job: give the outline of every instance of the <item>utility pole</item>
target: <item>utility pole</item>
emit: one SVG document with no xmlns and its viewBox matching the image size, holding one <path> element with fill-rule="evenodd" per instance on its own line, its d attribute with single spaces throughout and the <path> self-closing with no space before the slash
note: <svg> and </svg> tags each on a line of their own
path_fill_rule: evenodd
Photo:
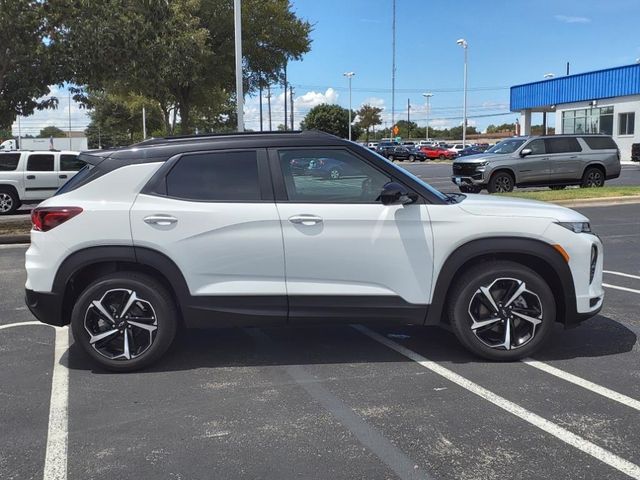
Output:
<svg viewBox="0 0 640 480">
<path fill-rule="evenodd" d="M 268 111 L 268 117 L 269 131 L 272 131 L 272 126 L 271 105 L 271 97 L 270 84 L 268 84 L 267 87 L 267 91 Z"/>
<path fill-rule="evenodd" d="M 18 131 L 18 140 L 17 149 L 21 149 L 21 129 L 20 114 L 17 115 Z"/>
<path fill-rule="evenodd" d="M 396 0 L 392 0 L 392 62 L 392 103 L 391 120 L 392 128 L 395 124 L 395 86 L 396 64 Z"/>
<path fill-rule="evenodd" d="M 290 119 L 291 129 L 293 132 L 294 128 L 294 91 L 292 86 L 290 84 L 289 88 L 290 94 Z"/>
<path fill-rule="evenodd" d="M 235 41 L 235 66 L 236 88 L 237 132 L 244 132 L 243 104 L 244 102 L 243 86 L 242 63 L 242 35 L 241 12 L 241 0 L 234 0 L 234 19 Z"/>
<path fill-rule="evenodd" d="M 410 104 L 410 99 L 407 99 L 407 120 L 408 136 L 409 140 L 411 137 L 410 114 L 411 105 Z"/>
<path fill-rule="evenodd" d="M 433 95 L 433 93 L 429 92 L 425 93 L 423 93 L 423 95 L 426 99 L 427 104 L 426 107 L 426 131 L 425 140 L 429 141 L 429 125 L 430 103 L 430 99 Z"/>
<path fill-rule="evenodd" d="M 462 140 L 463 148 L 466 147 L 466 141 L 467 119 L 467 56 L 468 44 L 465 39 L 459 39 L 456 43 L 462 47 L 464 51 L 464 83 L 463 92 L 464 90 L 463 99 L 463 136 Z"/>
<path fill-rule="evenodd" d="M 68 98 L 69 102 L 68 121 L 68 125 L 69 145 L 69 150 L 72 150 L 71 126 L 71 93 L 69 90 L 69 94 Z"/>
<path fill-rule="evenodd" d="M 284 70 L 284 86 L 283 90 L 284 94 L 284 128 L 285 132 L 288 128 L 287 123 L 287 63 L 285 63 Z"/>
</svg>

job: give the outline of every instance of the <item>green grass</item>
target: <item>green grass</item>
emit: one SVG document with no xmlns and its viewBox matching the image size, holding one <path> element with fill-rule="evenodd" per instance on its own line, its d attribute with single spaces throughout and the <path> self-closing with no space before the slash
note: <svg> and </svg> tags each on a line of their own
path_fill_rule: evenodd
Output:
<svg viewBox="0 0 640 480">
<path fill-rule="evenodd" d="M 640 186 L 607 186 L 599 188 L 567 188 L 563 190 L 524 191 L 517 190 L 510 193 L 497 194 L 500 195 L 546 201 L 576 200 L 587 199 L 596 199 L 612 197 L 640 196 Z"/>
<path fill-rule="evenodd" d="M 29 234 L 31 227 L 31 220 L 19 220 L 17 221 L 12 221 L 4 223 L 0 223 L 0 235 L 18 235 Z"/>
</svg>

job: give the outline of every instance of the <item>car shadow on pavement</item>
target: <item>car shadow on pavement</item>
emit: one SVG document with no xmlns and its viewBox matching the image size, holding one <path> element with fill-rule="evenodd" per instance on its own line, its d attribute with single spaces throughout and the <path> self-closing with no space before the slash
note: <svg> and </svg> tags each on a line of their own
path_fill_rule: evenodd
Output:
<svg viewBox="0 0 640 480">
<path fill-rule="evenodd" d="M 407 358 L 360 333 L 350 326 L 316 326 L 249 329 L 234 328 L 199 330 L 189 330 L 181 332 L 170 351 L 157 363 L 141 372 L 164 372 L 188 370 L 202 368 L 254 367 L 287 365 L 346 364 L 393 362 L 411 362 Z M 638 340 L 635 333 L 620 323 L 603 316 L 597 316 L 576 328 L 565 330 L 561 325 L 557 325 L 551 335 L 547 346 L 535 355 L 537 359 L 545 361 L 560 360 L 584 357 L 602 357 L 621 354 L 631 351 Z M 468 352 L 459 343 L 451 332 L 437 327 L 397 326 L 382 326 L 372 330 L 434 361 L 450 363 L 486 363 L 487 361 Z M 76 370 L 89 370 L 95 373 L 107 373 L 90 360 L 74 343 L 69 350 L 69 368 Z"/>
</svg>

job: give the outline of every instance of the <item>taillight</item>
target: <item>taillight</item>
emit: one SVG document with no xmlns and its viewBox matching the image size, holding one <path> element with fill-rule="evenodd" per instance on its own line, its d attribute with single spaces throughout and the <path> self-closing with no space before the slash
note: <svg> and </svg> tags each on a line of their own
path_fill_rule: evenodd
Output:
<svg viewBox="0 0 640 480">
<path fill-rule="evenodd" d="M 83 209 L 79 207 L 40 207 L 33 210 L 31 214 L 31 218 L 34 230 L 39 231 L 46 232 L 54 228 L 81 213 Z"/>
</svg>

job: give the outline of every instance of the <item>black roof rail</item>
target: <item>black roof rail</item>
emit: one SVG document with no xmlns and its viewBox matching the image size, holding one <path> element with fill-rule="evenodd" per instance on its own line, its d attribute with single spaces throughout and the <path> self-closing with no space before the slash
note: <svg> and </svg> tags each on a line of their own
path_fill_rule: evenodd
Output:
<svg viewBox="0 0 640 480">
<path fill-rule="evenodd" d="M 130 146 L 143 146 L 177 142 L 185 142 L 221 138 L 225 137 L 248 136 L 260 136 L 283 135 L 311 135 L 332 136 L 331 134 L 315 130 L 291 130 L 287 131 L 262 131 L 240 132 L 215 133 L 180 135 L 152 138 L 143 141 Z"/>
</svg>

